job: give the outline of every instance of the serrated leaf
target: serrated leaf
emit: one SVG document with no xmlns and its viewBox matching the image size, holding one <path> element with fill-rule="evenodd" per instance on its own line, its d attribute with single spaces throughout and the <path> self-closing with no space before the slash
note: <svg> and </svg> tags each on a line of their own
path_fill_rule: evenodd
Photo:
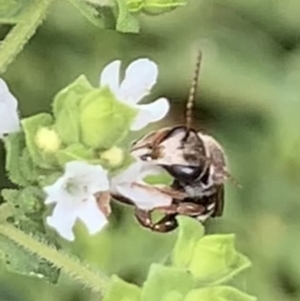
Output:
<svg viewBox="0 0 300 301">
<path fill-rule="evenodd" d="M 194 250 L 197 244 L 204 234 L 204 228 L 197 220 L 187 217 L 182 216 L 177 218 L 177 220 L 179 225 L 177 241 L 176 241 L 172 256 L 172 261 L 175 266 L 182 267 L 188 267 L 194 253 Z"/>
<path fill-rule="evenodd" d="M 52 283 L 56 283 L 59 275 L 59 271 L 55 268 L 48 262 L 34 255 L 19 247 L 14 243 L 10 240 L 1 235 L 0 236 L 0 257 L 5 264 L 7 269 L 12 272 L 28 276 L 42 278 L 47 281 Z"/>
<path fill-rule="evenodd" d="M 251 266 L 251 263 L 247 257 L 237 252 L 234 245 L 235 241 L 235 236 L 231 234 L 226 235 L 208 235 L 199 240 L 195 247 L 189 266 L 189 269 L 200 282 L 212 284 L 220 284 L 229 280 L 243 270 Z"/>
<path fill-rule="evenodd" d="M 46 171 L 40 168 L 35 164 L 34 163 L 31 157 L 27 148 L 23 148 L 22 154 L 19 160 L 19 166 L 22 174 L 25 179 L 31 184 L 33 184 L 38 183 L 39 177 L 40 177 L 47 172 Z"/>
<path fill-rule="evenodd" d="M 146 281 L 143 286 L 142 295 L 142 301 L 161 301 L 168 297 L 168 293 L 176 294 L 178 299 L 179 294 L 183 296 L 194 287 L 195 282 L 193 277 L 187 270 L 174 267 L 169 267 L 157 264 L 152 264 Z"/>
<path fill-rule="evenodd" d="M 14 189 L 3 189 L 1 192 L 4 199 L 10 204 L 13 209 L 13 220 L 15 225 L 19 227 L 26 232 L 38 233 L 44 233 L 45 231 L 43 220 L 44 204 L 44 200 L 45 196 L 43 192 L 40 188 L 33 186 L 29 186 L 20 190 Z"/>
<path fill-rule="evenodd" d="M 125 0 L 116 0 L 116 1 L 118 5 L 118 15 L 117 19 L 116 30 L 121 32 L 128 33 L 138 33 L 139 31 L 139 25 L 138 21 L 130 12 Z"/>
<path fill-rule="evenodd" d="M 129 132 L 130 126 L 138 111 L 115 99 L 115 97 L 107 87 L 101 89 L 97 89 L 89 93 L 80 103 L 80 126 L 82 137 L 82 142 L 87 146 L 98 149 L 108 149 L 115 145 Z"/>
<path fill-rule="evenodd" d="M 192 291 L 188 293 L 184 300 L 185 301 L 240 301 L 256 301 L 257 299 L 258 298 L 254 297 L 242 292 L 235 288 L 228 286 L 218 286 L 214 287 L 209 287 L 201 289 L 197 289 Z"/>
<path fill-rule="evenodd" d="M 42 113 L 28 118 L 26 118 L 21 121 L 22 125 L 25 135 L 26 145 L 30 155 L 34 163 L 38 166 L 42 168 L 48 169 L 52 169 L 56 167 L 56 157 L 51 153 L 47 153 L 38 148 L 36 138 L 39 129 L 46 127 L 51 127 L 53 123 L 53 119 L 51 115 L 46 113 Z"/>
<path fill-rule="evenodd" d="M 0 23 L 8 24 L 12 24 L 16 23 L 21 20 L 28 7 L 34 1 L 32 0 L 0 0 Z"/>
<path fill-rule="evenodd" d="M 6 202 L 12 206 L 12 208 L 15 208 L 16 202 L 17 199 L 18 201 L 19 193 L 20 193 L 19 189 L 2 189 L 1 192 L 1 194 L 3 198 Z"/>
<path fill-rule="evenodd" d="M 53 104 L 53 111 L 55 118 L 55 127 L 58 132 L 61 139 L 67 145 L 80 142 L 79 110 L 79 106 L 82 99 L 94 89 L 89 82 L 83 74 L 72 83 L 66 87 L 56 95 Z"/>
<path fill-rule="evenodd" d="M 121 279 L 117 276 L 112 276 L 111 279 L 111 283 L 103 299 L 103 301 L 140 301 L 141 289 L 137 286 L 133 284 L 127 282 Z"/>
<path fill-rule="evenodd" d="M 56 155 L 59 163 L 63 168 L 67 162 L 74 161 L 74 160 L 79 161 L 88 161 L 93 159 L 93 150 L 88 148 L 83 145 L 79 143 L 75 143 L 63 149 L 58 151 Z"/>
<path fill-rule="evenodd" d="M 6 169 L 8 172 L 9 177 L 12 182 L 21 186 L 25 186 L 29 184 L 28 180 L 26 180 L 26 178 L 22 172 L 22 170 L 20 164 L 20 158 L 22 155 L 23 151 L 25 148 L 25 139 L 23 133 L 19 132 L 17 133 L 13 133 L 7 136 L 4 140 L 6 152 Z"/>
</svg>

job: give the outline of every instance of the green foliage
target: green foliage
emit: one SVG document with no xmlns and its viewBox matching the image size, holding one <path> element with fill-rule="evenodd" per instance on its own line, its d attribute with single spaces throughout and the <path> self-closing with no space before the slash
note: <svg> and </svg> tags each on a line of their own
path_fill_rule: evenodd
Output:
<svg viewBox="0 0 300 301">
<path fill-rule="evenodd" d="M 0 73 L 4 72 L 8 66 L 22 50 L 27 41 L 31 38 L 42 21 L 50 4 L 54 0 L 26 0 L 17 1 L 9 0 L 10 1 L 1 0 L 0 7 L 4 9 L 3 13 L 0 9 L 0 23 L 17 23 L 10 31 L 0 45 Z"/>
<path fill-rule="evenodd" d="M 116 1 L 118 5 L 119 12 L 116 25 L 116 29 L 121 32 L 125 32 L 138 33 L 139 31 L 139 25 L 137 19 L 130 13 L 129 9 L 124 0 L 116 0 Z"/>
<path fill-rule="evenodd" d="M 179 229 L 178 236 L 173 252 L 172 256 L 172 260 L 174 265 L 180 267 L 187 267 L 189 264 L 194 254 L 195 247 L 198 242 L 204 234 L 204 226 L 200 225 L 198 221 L 190 218 L 178 217 Z"/>
<path fill-rule="evenodd" d="M 112 275 L 110 284 L 108 289 L 103 299 L 103 301 L 140 301 L 141 289 L 137 286 L 129 283 L 121 279 L 117 276 L 113 276 Z"/>
<path fill-rule="evenodd" d="M 255 301 L 255 298 L 232 287 L 228 286 L 221 286 L 217 285 L 215 279 L 211 277 L 212 266 L 218 276 L 223 276 L 224 262 L 232 257 L 232 251 L 242 257 L 242 255 L 235 250 L 231 250 L 233 246 L 228 246 L 228 235 L 218 235 L 217 239 L 214 235 L 203 236 L 203 227 L 196 221 L 187 217 L 179 217 L 179 228 L 177 240 L 174 247 L 172 265 L 166 266 L 159 264 L 151 264 L 147 278 L 141 288 L 136 287 L 117 278 L 112 278 L 112 282 L 108 294 L 104 300 L 107 301 L 119 300 L 158 301 L 225 301 Z M 205 245 L 209 250 L 209 252 L 198 249 L 198 244 Z M 199 266 L 201 256 L 204 263 L 208 259 L 208 264 Z M 199 274 L 206 280 L 206 284 L 199 281 Z M 231 265 L 230 259 L 226 267 Z M 198 263 L 193 259 L 198 258 Z M 231 280 L 228 276 L 226 281 Z M 233 244 L 230 240 L 229 245 Z M 184 259 L 186 255 L 188 259 Z"/>
<path fill-rule="evenodd" d="M 98 9 L 87 1 L 79 0 L 69 0 L 80 12 L 84 17 L 94 25 L 100 28 L 106 27 L 103 19 L 106 16 L 101 16 L 100 12 L 98 11 L 101 9 Z"/>
<path fill-rule="evenodd" d="M 176 295 L 184 296 L 187 293 L 194 287 L 194 279 L 192 275 L 186 270 L 174 267 L 170 267 L 154 264 L 150 268 L 148 277 L 143 286 L 142 297 L 142 301 L 149 301 L 154 300 L 161 301 L 165 298 L 169 298 L 168 296 L 171 292 L 173 295 L 176 291 Z"/>
<path fill-rule="evenodd" d="M 35 234 L 38 233 L 45 235 L 45 229 L 43 221 L 43 212 L 45 209 L 43 204 L 45 196 L 42 190 L 35 186 L 28 186 L 20 190 L 14 189 L 3 189 L 1 192 L 3 197 L 6 201 L 13 209 L 11 213 L 12 222 L 26 232 Z"/>
<path fill-rule="evenodd" d="M 237 251 L 234 246 L 235 236 L 231 234 L 226 235 L 213 235 L 205 236 L 196 243 L 191 260 L 189 263 L 189 269 L 198 280 L 205 283 L 222 283 L 230 279 L 237 274 L 250 266 L 251 264 L 248 258 L 238 252 Z"/>
<path fill-rule="evenodd" d="M 143 10 L 143 12 L 151 14 L 160 14 L 168 11 L 177 7 L 183 6 L 187 4 L 187 0 L 126 0 L 126 2 L 131 12 L 132 11 L 138 11 Z"/>
<path fill-rule="evenodd" d="M 79 160 L 84 161 L 91 161 L 93 160 L 93 156 L 94 154 L 92 149 L 90 149 L 79 143 L 75 143 L 70 145 L 65 148 L 58 151 L 56 155 L 58 161 L 61 166 L 64 167 L 67 162 Z"/>
<path fill-rule="evenodd" d="M 9 239 L 0 235 L 0 259 L 5 263 L 6 267 L 9 271 L 27 276 L 40 278 L 47 281 L 52 283 L 56 283 L 59 275 L 58 269 L 54 268 L 51 263 L 39 258 L 35 255 L 21 248 Z"/>
<path fill-rule="evenodd" d="M 6 151 L 6 170 L 8 171 L 8 175 L 11 181 L 16 184 L 24 186 L 28 184 L 28 182 L 25 176 L 21 167 L 20 160 L 20 158 L 22 158 L 23 151 L 25 148 L 25 141 L 24 134 L 20 132 L 18 133 L 14 133 L 10 135 L 9 135 L 4 139 Z"/>
<path fill-rule="evenodd" d="M 23 18 L 22 17 L 28 6 L 34 0 L 0 0 L 0 23 L 16 23 Z"/>
<path fill-rule="evenodd" d="M 218 286 L 214 287 L 210 287 L 199 289 L 194 290 L 188 293 L 184 301 L 200 301 L 198 300 L 205 301 L 253 301 L 257 300 L 255 297 L 251 296 L 240 291 L 232 287 L 224 286 Z"/>
<path fill-rule="evenodd" d="M 1 191 L 2 195 L 6 202 L 6 206 L 10 206 L 10 210 L 6 215 L 6 219 L 12 221 L 14 225 L 27 232 L 43 239 L 45 243 L 50 239 L 44 235 L 45 231 L 43 221 L 43 202 L 44 195 L 40 188 L 33 186 L 29 186 L 21 190 L 13 189 L 4 189 Z M 9 271 L 28 276 L 41 278 L 54 284 L 57 280 L 60 272 L 48 261 L 43 258 L 40 258 L 31 252 L 22 248 L 8 237 L 0 235 L 0 256 Z M 5 210 L 4 206 L 0 206 L 0 211 Z M 1 224 L 6 223 L 2 219 Z"/>
<path fill-rule="evenodd" d="M 51 127 L 53 124 L 53 119 L 51 115 L 46 113 L 42 113 L 37 115 L 23 119 L 21 123 L 25 134 L 26 146 L 34 163 L 38 166 L 42 168 L 49 169 L 54 169 L 57 164 L 53 153 L 48 153 L 44 151 L 38 147 L 37 138 L 38 131 L 42 128 L 47 127 Z"/>
<path fill-rule="evenodd" d="M 132 122 L 137 113 L 135 109 L 130 107 L 115 99 L 115 97 L 108 88 L 101 88 L 103 89 L 98 89 L 91 92 L 83 98 L 80 104 L 80 128 L 82 136 L 82 142 L 89 147 L 101 149 L 109 149 L 128 134 Z"/>
<path fill-rule="evenodd" d="M 80 118 L 79 105 L 84 96 L 86 96 L 89 92 L 93 91 L 93 88 L 84 75 L 82 75 L 72 83 L 66 87 L 55 96 L 53 104 L 53 111 L 55 118 L 55 127 L 58 132 L 60 137 L 65 144 L 80 143 L 80 129 L 79 120 Z"/>
<path fill-rule="evenodd" d="M 224 283 L 242 271 L 248 268 L 251 264 L 248 258 L 238 252 L 234 246 L 235 236 L 231 234 L 223 235 L 208 235 L 203 237 L 204 231 L 203 227 L 199 227 L 198 222 L 185 217 L 179 217 L 180 230 L 173 254 L 172 260 L 174 265 L 187 268 L 196 278 L 201 284 L 216 283 Z"/>
</svg>

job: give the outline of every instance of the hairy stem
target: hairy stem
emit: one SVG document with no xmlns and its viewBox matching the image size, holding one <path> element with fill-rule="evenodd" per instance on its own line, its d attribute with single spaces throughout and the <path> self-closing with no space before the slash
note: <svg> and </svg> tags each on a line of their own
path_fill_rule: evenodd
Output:
<svg viewBox="0 0 300 301">
<path fill-rule="evenodd" d="M 43 20 L 46 14 L 47 10 L 50 5 L 54 0 L 41 0 L 37 1 L 32 1 L 31 6 L 27 10 L 22 19 L 14 26 L 1 43 L 0 50 L 0 73 L 5 72 L 8 66 L 15 58 L 21 51 L 28 40 L 32 37 L 35 32 L 37 28 Z"/>
<path fill-rule="evenodd" d="M 73 258 L 69 255 L 59 251 L 54 248 L 43 243 L 37 240 L 33 237 L 29 235 L 9 224 L 0 224 L 0 234 L 11 240 L 18 245 L 41 258 L 48 260 L 50 262 L 56 267 L 60 269 L 68 275 L 85 286 L 96 292 L 100 292 L 104 294 L 108 287 L 110 283 L 110 279 L 106 275 L 98 273 L 94 271 L 85 265 L 75 258 Z"/>
</svg>

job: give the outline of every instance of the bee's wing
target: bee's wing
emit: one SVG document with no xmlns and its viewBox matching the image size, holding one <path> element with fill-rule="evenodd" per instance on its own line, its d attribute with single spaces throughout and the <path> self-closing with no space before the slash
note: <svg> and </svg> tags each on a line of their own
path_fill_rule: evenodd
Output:
<svg viewBox="0 0 300 301">
<path fill-rule="evenodd" d="M 214 212 L 213 211 L 212 217 L 217 217 L 222 216 L 224 208 L 224 184 L 220 185 L 219 185 L 216 192 L 212 197 L 216 199 L 214 201 L 215 205 Z"/>
</svg>

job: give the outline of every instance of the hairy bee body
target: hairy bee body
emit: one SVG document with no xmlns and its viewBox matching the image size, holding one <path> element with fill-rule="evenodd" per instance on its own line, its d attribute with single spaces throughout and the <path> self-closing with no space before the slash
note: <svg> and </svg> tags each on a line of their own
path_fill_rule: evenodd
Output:
<svg viewBox="0 0 300 301">
<path fill-rule="evenodd" d="M 145 225 L 156 231 L 166 232 L 173 229 L 178 225 L 175 218 L 177 214 L 186 215 L 197 219 L 202 222 L 210 217 L 221 216 L 223 211 L 224 203 L 224 182 L 228 174 L 226 168 L 226 161 L 223 149 L 217 141 L 210 136 L 198 132 L 193 129 L 189 129 L 185 126 L 178 126 L 171 128 L 165 128 L 147 135 L 135 143 L 132 148 L 132 155 L 138 160 L 146 161 L 164 168 L 174 179 L 171 188 L 175 191 L 180 192 L 180 198 L 174 197 L 172 203 L 173 211 L 166 207 L 166 215 L 162 220 L 152 225 L 148 223 Z M 184 194 L 185 198 L 181 198 L 182 194 Z"/>
</svg>

